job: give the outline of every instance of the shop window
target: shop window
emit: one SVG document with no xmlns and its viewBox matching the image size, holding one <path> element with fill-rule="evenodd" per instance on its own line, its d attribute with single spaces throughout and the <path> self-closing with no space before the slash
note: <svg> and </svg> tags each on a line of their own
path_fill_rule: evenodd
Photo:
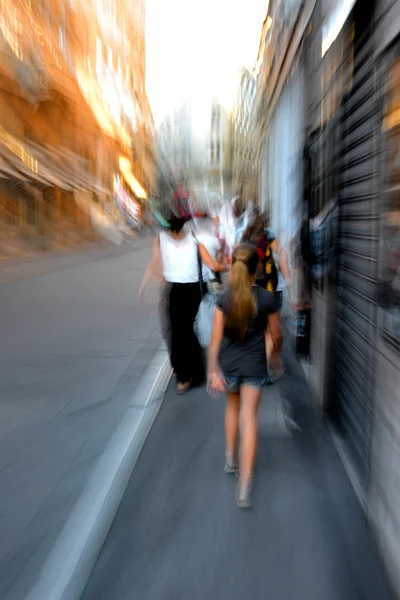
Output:
<svg viewBox="0 0 400 600">
<path fill-rule="evenodd" d="M 313 286 L 323 292 L 325 279 L 334 275 L 336 264 L 338 217 L 338 209 L 335 196 L 334 151 L 335 146 L 334 127 L 327 125 L 321 130 L 314 132 L 309 140 L 307 151 L 308 171 L 309 211 L 309 222 L 310 266 Z"/>
<path fill-rule="evenodd" d="M 400 57 L 397 57 L 392 63 L 388 72 L 383 125 L 383 162 L 385 173 L 385 181 L 384 206 L 382 223 L 381 262 L 381 299 L 384 310 L 383 327 L 383 334 L 385 339 L 400 351 Z M 400 55 L 400 48 L 397 48 L 397 55 Z"/>
</svg>

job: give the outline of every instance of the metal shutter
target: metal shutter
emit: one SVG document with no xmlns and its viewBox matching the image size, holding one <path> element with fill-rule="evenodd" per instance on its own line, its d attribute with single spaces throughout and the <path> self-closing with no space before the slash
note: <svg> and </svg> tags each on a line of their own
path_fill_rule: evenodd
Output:
<svg viewBox="0 0 400 600">
<path fill-rule="evenodd" d="M 377 187 L 378 183 L 377 126 L 379 110 L 374 74 L 374 59 L 372 38 L 364 36 L 355 50 L 352 89 L 343 100 L 339 128 L 338 189 L 339 203 L 338 306 L 335 356 L 336 360 L 336 384 L 339 420 L 342 433 L 358 464 L 361 477 L 368 475 L 374 379 L 376 335 L 376 290 L 378 247 Z"/>
</svg>

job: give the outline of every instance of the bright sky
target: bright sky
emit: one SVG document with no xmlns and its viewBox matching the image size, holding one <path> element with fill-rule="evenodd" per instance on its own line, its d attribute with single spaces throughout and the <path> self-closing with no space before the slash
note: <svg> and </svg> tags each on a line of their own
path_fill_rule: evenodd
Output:
<svg viewBox="0 0 400 600">
<path fill-rule="evenodd" d="M 226 108 L 230 108 L 237 95 L 239 71 L 241 66 L 254 67 L 257 55 L 263 21 L 266 17 L 269 0 L 155 0 L 146 0 L 147 90 L 156 123 L 160 122 L 165 114 L 177 107 L 187 98 L 199 104 L 206 104 L 211 97 L 217 96 Z"/>
</svg>

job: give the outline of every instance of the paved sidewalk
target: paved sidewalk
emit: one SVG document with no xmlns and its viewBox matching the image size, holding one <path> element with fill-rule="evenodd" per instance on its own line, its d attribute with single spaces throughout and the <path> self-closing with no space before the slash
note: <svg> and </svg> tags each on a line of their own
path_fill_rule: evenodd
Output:
<svg viewBox="0 0 400 600">
<path fill-rule="evenodd" d="M 0 600 L 25 600 L 27 593 L 78 498 L 97 460 L 119 424 L 141 375 L 151 360 L 160 344 L 161 338 L 155 290 L 147 305 L 140 306 L 137 299 L 139 283 L 150 253 L 150 239 L 116 253 L 100 252 L 91 260 L 88 255 L 62 269 L 35 272 L 2 286 L 0 301 L 1 328 L 0 355 Z"/>
<path fill-rule="evenodd" d="M 202 388 L 180 398 L 171 385 L 136 468 L 113 526 L 85 592 L 84 600 L 130 600 L 135 597 L 150 600 L 242 600 L 246 598 L 257 600 L 385 600 L 392 598 L 362 511 L 327 432 L 310 403 L 307 385 L 300 367 L 290 354 L 287 377 L 278 385 L 267 389 L 260 413 L 260 441 L 255 482 L 254 505 L 251 511 L 240 511 L 235 504 L 235 479 L 224 475 L 223 400 L 210 399 Z M 294 419 L 302 431 L 284 428 L 279 408 L 285 400 L 292 405 Z"/>
<path fill-rule="evenodd" d="M 151 235 L 146 236 L 141 236 L 119 245 L 112 244 L 106 240 L 100 240 L 94 244 L 89 244 L 85 247 L 68 248 L 64 250 L 44 252 L 40 254 L 37 253 L 16 259 L 0 260 L 0 283 L 5 284 L 16 281 L 48 274 L 58 271 L 79 266 L 79 265 L 109 258 L 124 256 L 134 250 L 149 246 L 151 243 Z"/>
</svg>

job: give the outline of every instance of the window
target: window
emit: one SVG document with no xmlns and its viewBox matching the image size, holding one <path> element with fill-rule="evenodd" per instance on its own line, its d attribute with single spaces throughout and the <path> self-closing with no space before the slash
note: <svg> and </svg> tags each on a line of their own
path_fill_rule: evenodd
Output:
<svg viewBox="0 0 400 600">
<path fill-rule="evenodd" d="M 383 226 L 381 248 L 381 270 L 380 275 L 382 296 L 381 298 L 384 310 L 383 334 L 386 340 L 400 350 L 400 58 L 396 58 L 390 66 L 387 81 L 386 105 L 383 126 L 383 142 L 384 146 L 383 161 L 385 172 L 385 201 L 386 205 L 383 210 Z"/>
</svg>

